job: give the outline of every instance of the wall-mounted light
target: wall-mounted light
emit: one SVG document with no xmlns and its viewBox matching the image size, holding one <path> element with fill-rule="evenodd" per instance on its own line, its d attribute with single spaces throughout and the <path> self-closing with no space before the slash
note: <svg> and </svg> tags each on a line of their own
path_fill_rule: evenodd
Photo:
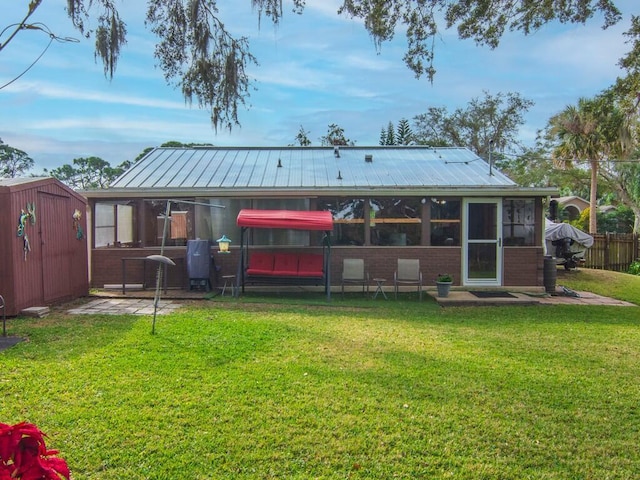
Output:
<svg viewBox="0 0 640 480">
<path fill-rule="evenodd" d="M 229 246 L 232 241 L 223 234 L 223 236 L 217 240 L 215 241 L 218 243 L 219 247 L 219 253 L 230 253 L 229 250 Z"/>
</svg>

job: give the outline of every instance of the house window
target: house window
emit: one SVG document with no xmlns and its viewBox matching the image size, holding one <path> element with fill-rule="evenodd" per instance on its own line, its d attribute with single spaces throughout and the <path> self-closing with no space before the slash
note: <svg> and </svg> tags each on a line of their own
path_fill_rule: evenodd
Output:
<svg viewBox="0 0 640 480">
<path fill-rule="evenodd" d="M 195 234 L 196 238 L 207 239 L 213 242 L 225 235 L 233 241 L 232 246 L 240 241 L 240 227 L 237 226 L 237 217 L 240 210 L 251 208 L 251 200 L 247 199 L 215 198 L 196 198 L 197 205 L 195 207 Z M 203 204 L 209 204 L 209 207 Z"/>
<path fill-rule="evenodd" d="M 134 207 L 126 204 L 118 204 L 100 202 L 95 205 L 95 247 L 122 246 L 131 246 L 134 242 Z"/>
<path fill-rule="evenodd" d="M 525 199 L 519 198 L 513 199 L 505 198 L 503 201 L 503 240 L 505 246 L 533 246 L 535 243 L 535 203 L 534 199 Z"/>
<path fill-rule="evenodd" d="M 430 241 L 432 246 L 461 246 L 460 214 L 461 210 L 461 203 L 459 199 L 441 198 L 430 198 Z"/>
<path fill-rule="evenodd" d="M 334 227 L 332 239 L 332 243 L 336 245 L 364 245 L 364 207 L 365 201 L 361 199 L 329 198 L 319 198 L 317 204 L 319 210 L 331 212 L 334 222 Z"/>
<path fill-rule="evenodd" d="M 186 241 L 195 238 L 194 231 L 194 212 L 193 203 L 174 201 L 170 202 L 170 214 L 166 226 L 166 236 L 165 233 L 165 217 L 167 205 L 167 200 L 155 200 L 147 202 L 148 214 L 146 218 L 147 226 L 146 230 L 147 232 L 146 245 L 151 246 L 161 246 L 164 238 L 164 246 L 179 246 L 186 245 Z"/>
<path fill-rule="evenodd" d="M 250 243 L 254 245 L 277 246 L 308 246 L 317 243 L 311 240 L 310 232 L 306 230 L 283 229 L 263 228 L 254 228 L 250 230 Z M 304 211 L 309 209 L 309 199 L 260 199 L 253 202 L 253 209 L 272 210 L 287 210 Z"/>
<path fill-rule="evenodd" d="M 369 225 L 371 229 L 371 245 L 393 246 L 420 245 L 421 223 L 421 204 L 419 198 L 378 198 L 370 200 L 370 212 Z"/>
</svg>

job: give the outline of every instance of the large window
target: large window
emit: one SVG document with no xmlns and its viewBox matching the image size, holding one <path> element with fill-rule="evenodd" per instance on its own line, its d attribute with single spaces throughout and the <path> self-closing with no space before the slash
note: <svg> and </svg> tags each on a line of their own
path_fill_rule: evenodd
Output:
<svg viewBox="0 0 640 480">
<path fill-rule="evenodd" d="M 195 206 L 195 237 L 201 239 L 207 239 L 213 242 L 225 235 L 232 240 L 234 246 L 240 239 L 240 228 L 236 225 L 237 216 L 241 209 L 251 208 L 251 200 L 247 199 L 211 198 L 197 198 L 196 201 L 199 204 Z"/>
<path fill-rule="evenodd" d="M 250 235 L 249 241 L 254 245 L 277 246 L 306 246 L 320 244 L 316 241 L 319 236 L 312 237 L 309 231 L 303 230 L 281 229 L 257 228 L 249 229 Z M 262 199 L 254 202 L 253 208 L 265 210 L 296 210 L 300 211 L 309 209 L 309 199 Z"/>
<path fill-rule="evenodd" d="M 379 198 L 370 200 L 370 211 L 371 245 L 394 246 L 420 245 L 421 223 L 421 207 L 420 198 Z"/>
<path fill-rule="evenodd" d="M 134 246 L 134 207 L 127 204 L 122 204 L 110 202 L 100 202 L 95 205 L 95 247 L 122 246 Z"/>
<path fill-rule="evenodd" d="M 328 198 L 322 198 L 317 201 L 318 210 L 330 211 L 334 220 L 334 227 L 332 243 L 336 245 L 364 245 L 364 200 L 360 199 Z"/>
<path fill-rule="evenodd" d="M 520 198 L 512 199 L 506 198 L 503 202 L 503 237 L 505 246 L 531 246 L 535 245 L 535 203 L 534 199 L 524 199 Z"/>
<path fill-rule="evenodd" d="M 460 220 L 461 204 L 460 200 L 447 198 L 431 198 L 430 201 L 430 240 L 432 246 L 461 246 L 461 224 Z"/>
<path fill-rule="evenodd" d="M 146 202 L 147 217 L 146 218 L 146 240 L 145 244 L 148 246 L 161 246 L 164 238 L 164 246 L 181 246 L 186 245 L 186 240 L 195 238 L 194 233 L 194 205 L 191 203 L 170 201 L 170 213 L 169 218 L 165 221 L 167 206 L 167 200 L 154 200 Z"/>
</svg>

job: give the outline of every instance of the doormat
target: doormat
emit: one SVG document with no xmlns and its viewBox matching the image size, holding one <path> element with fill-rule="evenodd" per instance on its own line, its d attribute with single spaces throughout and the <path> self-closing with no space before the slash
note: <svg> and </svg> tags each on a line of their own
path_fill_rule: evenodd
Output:
<svg viewBox="0 0 640 480">
<path fill-rule="evenodd" d="M 508 292 L 502 291 L 470 291 L 470 293 L 479 298 L 518 298 Z"/>
</svg>

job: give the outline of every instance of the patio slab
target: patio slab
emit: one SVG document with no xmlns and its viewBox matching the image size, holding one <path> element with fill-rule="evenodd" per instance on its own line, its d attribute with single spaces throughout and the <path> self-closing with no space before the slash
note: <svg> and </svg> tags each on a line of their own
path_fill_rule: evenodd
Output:
<svg viewBox="0 0 640 480">
<path fill-rule="evenodd" d="M 444 307 L 461 306 L 490 306 L 513 305 L 591 305 L 620 306 L 631 307 L 638 306 L 632 303 L 612 298 L 599 295 L 589 292 L 574 292 L 579 296 L 574 296 L 566 295 L 563 291 L 559 289 L 556 295 L 543 294 L 539 293 L 526 293 L 510 291 L 511 297 L 478 298 L 469 291 L 451 291 L 448 297 L 444 298 L 437 297 L 433 291 L 432 295 L 437 303 Z"/>
<path fill-rule="evenodd" d="M 96 314 L 117 315 L 129 314 L 136 315 L 152 315 L 154 310 L 154 299 L 145 299 L 135 298 L 127 299 L 117 298 L 117 299 L 103 298 L 99 299 L 93 300 L 84 305 L 67 311 L 68 314 L 73 314 L 96 315 Z M 158 303 L 156 315 L 163 315 L 171 313 L 182 305 L 171 301 L 163 300 Z"/>
</svg>

